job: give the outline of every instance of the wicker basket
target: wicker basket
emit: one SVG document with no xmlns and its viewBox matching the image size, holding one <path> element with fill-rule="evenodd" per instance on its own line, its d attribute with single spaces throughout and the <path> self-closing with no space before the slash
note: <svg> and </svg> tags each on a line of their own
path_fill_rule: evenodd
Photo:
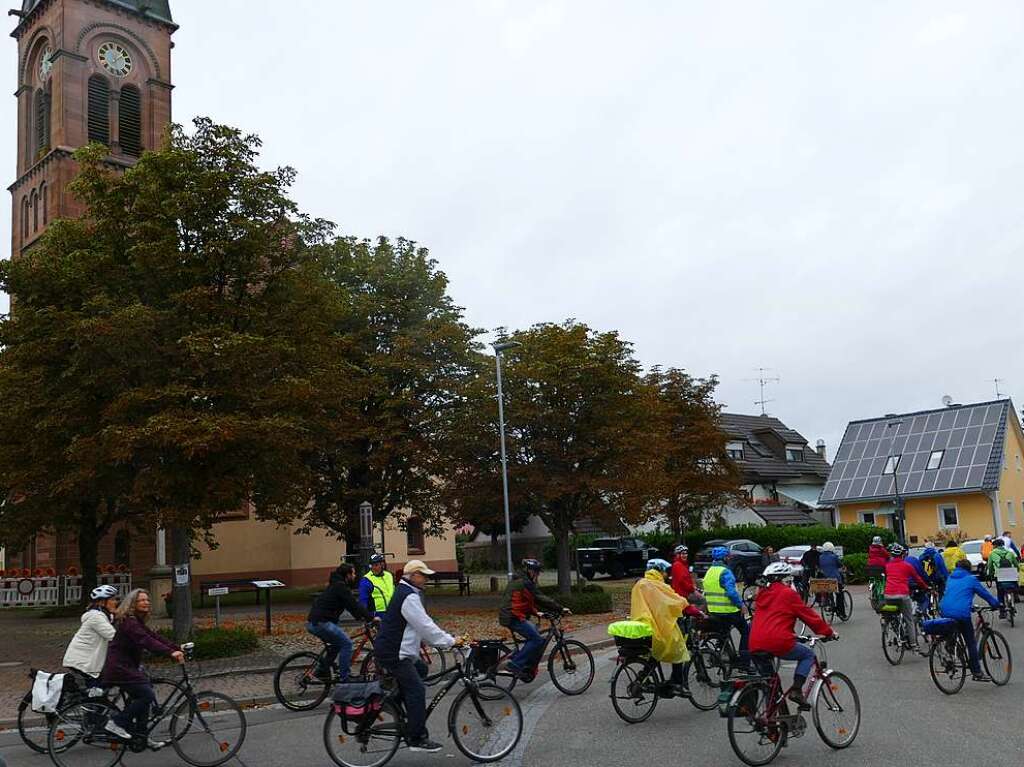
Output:
<svg viewBox="0 0 1024 767">
<path fill-rule="evenodd" d="M 838 581 L 834 579 L 822 578 L 813 578 L 809 580 L 809 590 L 811 594 L 828 594 L 837 593 L 839 589 Z"/>
</svg>

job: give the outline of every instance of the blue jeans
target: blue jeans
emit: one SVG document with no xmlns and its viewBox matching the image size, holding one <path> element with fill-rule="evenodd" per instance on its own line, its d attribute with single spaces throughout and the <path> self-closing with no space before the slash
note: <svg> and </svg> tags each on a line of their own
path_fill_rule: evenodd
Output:
<svg viewBox="0 0 1024 767">
<path fill-rule="evenodd" d="M 353 645 L 351 640 L 341 627 L 337 623 L 329 622 L 322 622 L 317 624 L 307 623 L 306 627 L 308 632 L 322 640 L 327 646 L 337 654 L 337 661 L 339 669 L 340 681 L 345 682 L 349 677 Z"/>
<path fill-rule="evenodd" d="M 112 717 L 113 722 L 134 735 L 143 735 L 147 732 L 150 707 L 157 702 L 153 686 L 147 682 L 118 684 L 121 691 L 126 694 L 128 701 L 123 711 Z"/>
<path fill-rule="evenodd" d="M 541 636 L 536 626 L 531 621 L 521 621 L 513 618 L 509 628 L 515 633 L 523 637 L 525 641 L 519 650 L 509 658 L 508 665 L 519 671 L 528 671 L 538 665 L 545 641 Z"/>
<path fill-rule="evenodd" d="M 966 645 L 968 652 L 968 659 L 970 668 L 973 673 L 981 673 L 981 667 L 979 657 L 978 646 L 973 625 L 971 619 L 956 619 L 958 630 Z"/>
<path fill-rule="evenodd" d="M 805 678 L 809 676 L 812 668 L 815 657 L 814 651 L 806 645 L 797 642 L 792 650 L 788 653 L 779 657 L 785 660 L 795 660 L 797 663 L 795 674 Z"/>
</svg>

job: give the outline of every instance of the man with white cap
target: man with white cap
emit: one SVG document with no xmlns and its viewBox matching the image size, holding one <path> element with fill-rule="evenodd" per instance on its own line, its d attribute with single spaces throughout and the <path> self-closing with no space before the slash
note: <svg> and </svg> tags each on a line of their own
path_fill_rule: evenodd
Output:
<svg viewBox="0 0 1024 767">
<path fill-rule="evenodd" d="M 422 560 L 411 560 L 405 564 L 403 575 L 381 621 L 381 626 L 374 644 L 374 653 L 378 664 L 395 678 L 403 698 L 407 714 L 406 736 L 411 752 L 436 752 L 442 750 L 442 745 L 430 741 L 426 728 L 426 696 L 423 678 L 428 670 L 420 659 L 420 648 L 422 643 L 441 648 L 449 648 L 461 642 L 442 630 L 428 615 L 423 605 L 422 590 L 428 576 L 435 574 Z"/>
</svg>

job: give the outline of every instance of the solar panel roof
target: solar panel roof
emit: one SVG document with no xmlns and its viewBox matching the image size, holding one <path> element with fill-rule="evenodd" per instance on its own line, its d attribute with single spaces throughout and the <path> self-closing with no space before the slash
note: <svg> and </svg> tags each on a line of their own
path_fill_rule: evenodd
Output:
<svg viewBox="0 0 1024 767">
<path fill-rule="evenodd" d="M 821 502 L 830 503 L 893 498 L 895 494 L 893 473 L 884 473 L 890 456 L 900 456 L 896 472 L 901 497 L 997 489 L 1007 420 L 1013 408 L 1010 399 L 850 422 L 846 430 L 821 497 Z"/>
</svg>

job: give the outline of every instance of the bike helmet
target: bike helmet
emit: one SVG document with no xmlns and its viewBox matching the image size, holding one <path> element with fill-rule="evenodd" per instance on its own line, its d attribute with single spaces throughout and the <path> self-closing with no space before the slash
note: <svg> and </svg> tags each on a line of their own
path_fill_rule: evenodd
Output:
<svg viewBox="0 0 1024 767">
<path fill-rule="evenodd" d="M 94 601 L 110 599 L 117 596 L 118 592 L 116 588 L 110 585 L 100 585 L 92 590 L 90 593 L 90 598 Z"/>
<path fill-rule="evenodd" d="M 648 570 L 657 570 L 663 573 L 671 569 L 671 564 L 664 560 L 659 558 L 656 558 L 648 560 L 646 568 Z"/>
<path fill-rule="evenodd" d="M 384 564 L 386 560 L 385 555 L 380 553 L 376 553 L 371 555 L 369 559 L 369 565 Z"/>
<path fill-rule="evenodd" d="M 689 549 L 686 545 L 680 545 L 675 547 L 674 552 L 677 555 L 687 553 Z"/>
<path fill-rule="evenodd" d="M 723 546 L 717 546 L 711 549 L 711 554 L 712 560 L 715 561 L 724 560 L 728 554 L 728 548 Z"/>
<path fill-rule="evenodd" d="M 894 557 L 900 558 L 906 555 L 907 551 L 906 547 L 899 543 L 892 543 L 888 548 L 889 553 Z"/>
<path fill-rule="evenodd" d="M 822 544 L 822 550 L 826 552 L 834 552 L 835 548 L 834 544 L 829 541 Z"/>
<path fill-rule="evenodd" d="M 793 570 L 792 566 L 784 562 L 775 562 L 768 565 L 763 572 L 763 577 L 777 580 L 793 576 Z"/>
<path fill-rule="evenodd" d="M 882 544 L 882 540 L 881 536 L 874 536 L 872 540 L 872 544 L 876 545 L 880 545 Z"/>
<path fill-rule="evenodd" d="M 1001 548 L 1005 546 L 1005 541 L 1001 538 L 996 538 L 991 542 L 995 548 Z"/>
<path fill-rule="evenodd" d="M 523 570 L 540 573 L 542 569 L 542 564 L 537 559 L 527 558 L 522 561 Z"/>
</svg>

